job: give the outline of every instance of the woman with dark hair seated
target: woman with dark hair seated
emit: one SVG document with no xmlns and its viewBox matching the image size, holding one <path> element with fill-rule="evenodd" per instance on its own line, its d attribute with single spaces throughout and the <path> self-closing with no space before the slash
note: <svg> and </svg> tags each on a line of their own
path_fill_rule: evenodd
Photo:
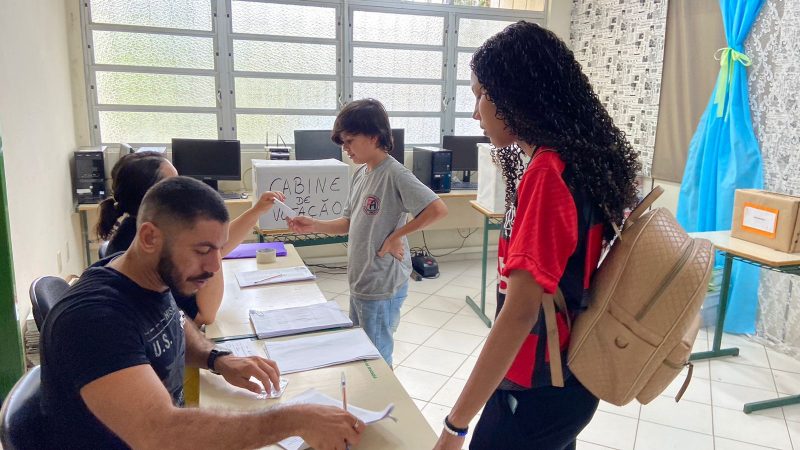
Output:
<svg viewBox="0 0 800 450">
<path fill-rule="evenodd" d="M 567 324 L 585 309 L 589 284 L 603 248 L 614 237 L 614 227 L 621 225 L 624 211 L 636 203 L 637 155 L 604 108 L 570 49 L 553 33 L 533 23 L 517 22 L 486 41 L 471 58 L 471 87 L 476 100 L 473 116 L 497 149 L 516 145 L 531 159 L 525 168 L 511 206 L 505 217 L 498 248 L 498 284 L 496 320 L 467 382 L 445 422 L 436 450 L 461 450 L 471 420 L 484 407 L 470 443 L 470 449 L 575 449 L 577 436 L 591 420 L 599 400 L 578 381 L 566 365 L 569 331 Z M 563 293 L 567 311 L 557 311 L 559 342 L 551 344 L 560 352 L 564 386 L 553 386 L 542 306 L 543 295 L 554 295 L 558 289 Z M 513 174 L 521 160 L 514 149 L 498 152 L 504 172 Z"/>
<path fill-rule="evenodd" d="M 138 152 L 122 156 L 112 169 L 112 196 L 104 200 L 100 205 L 99 220 L 96 227 L 96 232 L 100 238 L 109 240 L 106 254 L 110 257 L 116 253 L 127 250 L 136 234 L 136 221 L 139 208 L 143 198 L 148 189 L 163 179 L 178 176 L 177 170 L 163 154 L 155 152 Z M 222 300 L 224 285 L 222 271 L 218 271 L 195 296 L 185 297 L 173 292 L 177 305 L 199 325 L 213 323 Z M 248 237 L 260 216 L 271 209 L 275 199 L 284 200 L 284 194 L 277 192 L 265 192 L 253 206 L 237 218 L 230 222 L 228 239 L 221 252 L 222 256 L 227 255 Z"/>
<path fill-rule="evenodd" d="M 101 202 L 99 206 L 99 220 L 96 226 L 96 233 L 101 239 L 109 241 L 105 255 L 110 255 L 128 249 L 136 233 L 136 219 L 141 202 L 147 190 L 160 180 L 179 175 L 171 163 L 163 154 L 155 152 L 139 152 L 122 156 L 112 169 L 112 196 Z M 122 222 L 117 221 L 124 216 Z"/>
</svg>

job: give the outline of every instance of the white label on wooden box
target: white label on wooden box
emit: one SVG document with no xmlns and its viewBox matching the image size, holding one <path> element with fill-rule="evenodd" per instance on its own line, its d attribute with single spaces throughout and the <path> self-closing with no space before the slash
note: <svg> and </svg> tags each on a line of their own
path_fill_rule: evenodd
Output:
<svg viewBox="0 0 800 450">
<path fill-rule="evenodd" d="M 745 227 L 761 231 L 770 235 L 775 235 L 776 230 L 778 214 L 774 212 L 752 206 L 745 206 L 743 209 L 743 216 L 742 223 Z"/>
</svg>

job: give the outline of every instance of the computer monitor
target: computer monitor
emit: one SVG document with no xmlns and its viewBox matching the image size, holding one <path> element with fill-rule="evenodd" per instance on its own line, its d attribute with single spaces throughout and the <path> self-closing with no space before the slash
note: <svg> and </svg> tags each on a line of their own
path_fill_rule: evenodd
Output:
<svg viewBox="0 0 800 450">
<path fill-rule="evenodd" d="M 395 159 L 401 164 L 404 164 L 404 157 L 405 153 L 404 146 L 404 129 L 392 129 L 393 144 L 393 148 L 390 154 Z"/>
<path fill-rule="evenodd" d="M 172 139 L 172 161 L 178 173 L 183 176 L 187 176 L 201 180 L 216 190 L 218 189 L 218 180 L 241 180 L 241 153 L 240 142 L 236 140 L 176 139 Z"/>
<path fill-rule="evenodd" d="M 342 161 L 342 148 L 331 140 L 331 130 L 294 130 L 295 156 L 295 160 L 309 160 L 328 159 L 333 158 Z"/>
<path fill-rule="evenodd" d="M 485 136 L 444 136 L 442 139 L 442 148 L 449 150 L 453 152 L 453 171 L 463 171 L 462 181 L 469 182 L 471 171 L 478 170 L 478 144 L 485 143 L 489 143 L 489 138 Z"/>
</svg>

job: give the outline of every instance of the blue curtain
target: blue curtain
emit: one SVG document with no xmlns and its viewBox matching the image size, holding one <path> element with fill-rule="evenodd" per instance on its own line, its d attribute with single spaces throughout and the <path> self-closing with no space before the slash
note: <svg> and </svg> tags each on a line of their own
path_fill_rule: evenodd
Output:
<svg viewBox="0 0 800 450">
<path fill-rule="evenodd" d="M 763 168 L 760 150 L 752 126 L 746 68 L 751 61 L 744 53 L 744 43 L 765 0 L 719 0 L 728 47 L 717 52 L 721 67 L 714 91 L 691 141 L 679 198 L 677 218 L 687 231 L 730 230 L 733 210 L 734 190 L 740 188 L 763 188 Z M 759 268 L 736 261 L 733 266 L 730 301 L 725 322 L 725 331 L 733 333 L 754 333 L 758 300 Z"/>
</svg>

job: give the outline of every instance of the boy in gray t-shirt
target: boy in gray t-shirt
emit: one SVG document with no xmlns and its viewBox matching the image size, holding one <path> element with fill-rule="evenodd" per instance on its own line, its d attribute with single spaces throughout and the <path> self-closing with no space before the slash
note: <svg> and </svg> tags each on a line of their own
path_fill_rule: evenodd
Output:
<svg viewBox="0 0 800 450">
<path fill-rule="evenodd" d="M 358 168 L 352 179 L 349 200 L 340 219 L 320 220 L 302 216 L 287 220 L 290 230 L 296 233 L 316 232 L 334 234 L 348 234 L 348 275 L 350 287 L 350 316 L 355 325 L 360 325 L 376 346 L 387 363 L 392 367 L 393 335 L 399 323 L 401 306 L 406 297 L 411 269 L 409 246 L 406 236 L 444 217 L 448 211 L 442 200 L 401 164 L 388 154 L 393 146 L 388 116 L 380 101 L 364 98 L 347 104 L 337 116 L 331 140 L 341 145 L 353 162 L 364 165 Z M 409 213 L 415 217 L 407 222 Z"/>
</svg>

